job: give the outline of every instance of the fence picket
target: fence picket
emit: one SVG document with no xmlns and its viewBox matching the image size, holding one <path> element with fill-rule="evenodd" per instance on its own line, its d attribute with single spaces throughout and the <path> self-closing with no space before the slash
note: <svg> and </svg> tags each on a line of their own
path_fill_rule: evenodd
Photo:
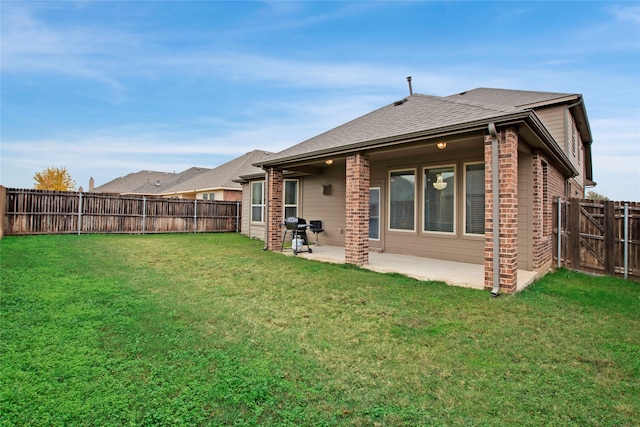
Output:
<svg viewBox="0 0 640 427">
<path fill-rule="evenodd" d="M 149 198 L 145 196 L 128 196 L 70 192 L 48 191 L 24 189 L 6 189 L 6 196 L 3 208 L 4 214 L 3 231 L 5 235 L 84 233 L 129 233 L 216 232 L 239 232 L 241 221 L 241 205 L 236 202 Z"/>
<path fill-rule="evenodd" d="M 558 267 L 562 266 L 591 273 L 622 276 L 626 279 L 640 280 L 640 202 L 623 202 L 565 199 L 557 199 L 556 220 L 557 230 L 555 234 L 557 250 L 555 254 Z M 563 240 L 563 235 L 569 236 Z"/>
<path fill-rule="evenodd" d="M 614 204 L 612 201 L 605 201 L 604 206 L 604 258 L 605 273 L 608 275 L 615 275 L 616 259 L 615 236 L 615 226 L 616 224 Z"/>
</svg>

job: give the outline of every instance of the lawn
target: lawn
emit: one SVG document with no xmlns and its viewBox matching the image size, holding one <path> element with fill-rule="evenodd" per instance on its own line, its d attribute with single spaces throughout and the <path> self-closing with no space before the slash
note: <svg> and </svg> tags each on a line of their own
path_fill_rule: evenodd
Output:
<svg viewBox="0 0 640 427">
<path fill-rule="evenodd" d="M 106 235 L 7 237 L 1 240 L 0 426 L 214 425 L 307 426 L 527 425 L 636 426 L 640 417 L 640 283 L 611 278 L 594 278 L 560 269 L 517 295 L 491 298 L 488 292 L 446 286 L 438 282 L 422 282 L 394 274 L 381 274 L 350 266 L 328 264 L 262 251 L 262 242 L 233 234 L 110 236 Z"/>
</svg>

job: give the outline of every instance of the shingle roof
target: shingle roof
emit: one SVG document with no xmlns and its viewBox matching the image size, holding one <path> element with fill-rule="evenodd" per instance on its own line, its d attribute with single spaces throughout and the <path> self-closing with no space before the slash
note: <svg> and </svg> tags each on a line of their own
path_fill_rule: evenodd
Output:
<svg viewBox="0 0 640 427">
<path fill-rule="evenodd" d="M 269 153 L 259 150 L 254 150 L 246 154 L 196 176 L 190 179 L 180 182 L 165 189 L 162 193 L 166 194 L 171 193 L 177 193 L 189 191 L 223 189 L 233 189 L 242 190 L 242 185 L 234 180 L 248 171 L 253 172 L 256 170 L 261 173 L 262 170 L 251 165 L 265 158 Z"/>
<path fill-rule="evenodd" d="M 257 165 L 270 165 L 319 156 L 338 151 L 346 151 L 373 146 L 380 141 L 399 140 L 416 135 L 434 134 L 441 131 L 461 130 L 465 127 L 502 118 L 508 119 L 528 115 L 533 108 L 563 102 L 569 102 L 573 99 L 580 99 L 581 95 L 576 94 L 484 88 L 479 88 L 444 97 L 415 94 L 374 111 L 314 137 L 273 155 Z"/>
<path fill-rule="evenodd" d="M 268 158 L 275 153 L 257 150 L 251 153 L 255 153 L 255 158 L 251 161 L 239 168 L 237 178 L 234 180 L 239 183 L 243 180 L 238 177 L 263 175 L 264 171 L 263 169 L 253 165 Z"/>
<path fill-rule="evenodd" d="M 453 99 L 417 94 L 413 94 L 405 99 L 395 102 L 298 144 L 269 157 L 268 162 L 282 160 L 312 153 L 320 153 L 334 149 L 345 148 L 368 142 L 451 126 L 482 120 L 487 120 L 521 111 L 514 107 L 502 105 L 489 105 L 471 101 Z"/>
<path fill-rule="evenodd" d="M 171 186 L 199 175 L 210 169 L 193 167 L 179 173 L 175 173 L 144 170 L 121 177 L 115 179 L 101 186 L 95 188 L 92 192 L 101 193 L 132 194 L 152 194 L 150 195 L 160 194 Z"/>
<path fill-rule="evenodd" d="M 502 89 L 488 88 L 478 88 L 475 89 L 447 96 L 446 99 L 476 102 L 486 104 L 509 106 L 517 108 L 525 108 L 530 105 L 542 103 L 551 103 L 556 100 L 561 100 L 573 96 L 580 96 L 576 94 L 549 92 L 542 92 Z"/>
</svg>

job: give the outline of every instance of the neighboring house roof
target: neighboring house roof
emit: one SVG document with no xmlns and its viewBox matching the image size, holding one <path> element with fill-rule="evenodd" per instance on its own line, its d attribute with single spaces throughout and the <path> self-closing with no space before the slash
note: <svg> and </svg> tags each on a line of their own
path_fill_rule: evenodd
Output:
<svg viewBox="0 0 640 427">
<path fill-rule="evenodd" d="M 264 176 L 265 172 L 263 169 L 254 165 L 267 159 L 275 153 L 261 151 L 263 152 L 256 152 L 256 159 L 246 164 L 238 170 L 238 174 L 234 181 L 241 184 L 247 180 L 253 178 L 257 177 Z"/>
<path fill-rule="evenodd" d="M 188 180 L 209 170 L 210 169 L 204 168 L 193 167 L 179 173 L 175 173 L 144 170 L 121 177 L 115 179 L 105 184 L 95 188 L 92 192 L 99 193 L 130 194 L 135 194 L 158 195 L 168 188 L 183 181 Z"/>
<path fill-rule="evenodd" d="M 164 195 L 188 192 L 195 192 L 211 190 L 242 190 L 241 184 L 235 180 L 247 171 L 252 171 L 255 169 L 261 170 L 251 165 L 265 158 L 269 153 L 259 150 L 254 150 L 246 154 L 196 176 L 192 178 L 178 183 L 163 190 L 162 194 Z"/>
<path fill-rule="evenodd" d="M 531 106 L 550 105 L 560 102 L 567 102 L 572 99 L 581 99 L 581 95 L 575 95 L 546 92 L 534 92 L 493 89 L 477 89 L 446 97 L 415 94 L 374 111 L 275 154 L 254 165 L 261 167 L 282 166 L 312 161 L 323 157 L 339 155 L 359 150 L 401 144 L 413 139 L 433 137 L 458 133 L 485 130 L 489 122 L 493 122 L 497 125 L 521 122 L 526 122 L 544 143 L 540 146 L 554 155 L 562 164 L 567 174 L 577 175 L 577 171 L 568 158 L 534 112 Z"/>
</svg>

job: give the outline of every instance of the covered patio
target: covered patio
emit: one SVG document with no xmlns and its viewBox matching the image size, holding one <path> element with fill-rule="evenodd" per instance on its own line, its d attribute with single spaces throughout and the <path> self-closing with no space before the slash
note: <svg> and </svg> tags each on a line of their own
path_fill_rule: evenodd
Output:
<svg viewBox="0 0 640 427">
<path fill-rule="evenodd" d="M 361 267 L 381 273 L 397 273 L 423 281 L 441 281 L 453 286 L 458 286 L 481 290 L 484 290 L 484 265 L 458 262 L 398 254 L 371 252 L 369 256 L 369 262 Z M 312 253 L 304 252 L 297 253 L 298 257 L 324 262 L 337 263 L 345 263 L 345 248 L 336 246 L 312 245 Z M 536 271 L 518 270 L 517 275 L 517 291 L 522 290 L 536 279 L 538 274 Z M 283 249 L 282 254 L 293 256 L 292 249 Z"/>
</svg>

